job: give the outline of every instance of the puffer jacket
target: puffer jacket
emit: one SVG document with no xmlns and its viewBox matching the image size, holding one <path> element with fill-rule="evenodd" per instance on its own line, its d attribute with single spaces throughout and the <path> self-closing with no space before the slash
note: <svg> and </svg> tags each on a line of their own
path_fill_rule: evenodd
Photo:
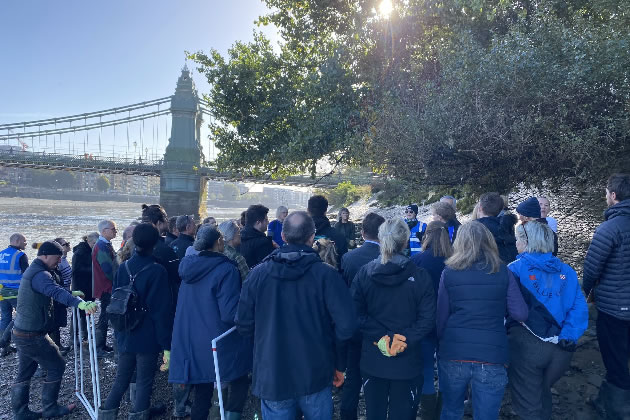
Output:
<svg viewBox="0 0 630 420">
<path fill-rule="evenodd" d="M 522 253 L 517 256 L 517 260 L 511 263 L 508 267 L 520 282 L 521 291 L 529 309 L 529 315 L 524 324 L 531 332 L 544 341 L 556 343 L 563 339 L 576 342 L 586 329 L 588 325 L 588 309 L 575 272 L 572 268 L 550 253 Z"/>
<path fill-rule="evenodd" d="M 622 320 L 630 320 L 630 198 L 609 207 L 604 213 L 605 220 L 596 230 L 585 259 L 584 265 L 583 288 L 587 297 L 594 287 L 595 300 L 598 310 Z"/>
</svg>

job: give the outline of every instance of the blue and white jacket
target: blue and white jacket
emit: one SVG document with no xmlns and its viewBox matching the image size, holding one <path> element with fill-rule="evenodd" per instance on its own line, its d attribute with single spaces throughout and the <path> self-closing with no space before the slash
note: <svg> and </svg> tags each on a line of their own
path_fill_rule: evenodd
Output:
<svg viewBox="0 0 630 420">
<path fill-rule="evenodd" d="M 577 274 L 572 268 L 550 253 L 521 253 L 508 267 L 520 282 L 522 294 L 529 308 L 529 315 L 527 321 L 522 324 L 541 340 L 557 344 L 559 340 L 568 340 L 575 343 L 588 327 L 588 307 L 577 278 Z"/>
</svg>

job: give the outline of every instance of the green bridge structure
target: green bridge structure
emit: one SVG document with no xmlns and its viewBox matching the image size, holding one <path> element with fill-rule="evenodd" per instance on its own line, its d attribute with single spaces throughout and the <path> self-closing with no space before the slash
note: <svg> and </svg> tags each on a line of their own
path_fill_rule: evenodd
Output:
<svg viewBox="0 0 630 420">
<path fill-rule="evenodd" d="M 368 184 L 376 177 L 372 174 L 362 174 L 349 177 L 333 172 L 313 177 L 308 175 L 277 178 L 270 176 L 255 176 L 244 171 L 238 172 L 222 172 L 206 160 L 202 149 L 200 133 L 204 115 L 212 116 L 205 103 L 199 97 L 189 70 L 185 65 L 178 79 L 174 95 L 140 103 L 101 111 L 49 119 L 6 124 L 0 124 L 0 166 L 7 167 L 75 171 L 160 177 L 160 202 L 169 214 L 199 214 L 208 180 L 243 181 L 273 184 L 330 188 L 345 180 L 357 184 Z M 155 119 L 170 117 L 170 130 L 165 120 L 165 135 L 170 131 L 165 149 L 160 149 L 156 136 Z M 114 129 L 112 151 L 110 155 L 102 131 L 109 127 Z M 116 135 L 116 126 L 126 126 L 126 148 Z M 145 121 L 154 121 L 153 132 L 153 143 L 146 135 Z M 134 123 L 140 126 L 140 135 L 130 135 L 129 126 Z M 89 132 L 98 132 L 98 145 L 94 135 L 89 139 Z M 67 141 L 67 148 L 62 142 L 64 135 Z M 77 140 L 77 133 L 84 138 Z"/>
</svg>

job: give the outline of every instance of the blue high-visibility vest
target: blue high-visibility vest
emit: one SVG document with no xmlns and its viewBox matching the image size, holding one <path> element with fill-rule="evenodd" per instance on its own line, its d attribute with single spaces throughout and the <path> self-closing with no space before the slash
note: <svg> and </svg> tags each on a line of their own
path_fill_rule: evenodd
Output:
<svg viewBox="0 0 630 420">
<path fill-rule="evenodd" d="M 409 241 L 410 253 L 410 257 L 421 252 L 421 242 L 417 234 L 420 230 L 421 224 L 418 220 L 418 223 L 414 227 L 410 229 L 410 236 Z"/>
<path fill-rule="evenodd" d="M 453 241 L 454 231 L 454 226 L 449 226 L 448 225 L 447 230 L 448 228 L 449 238 L 452 244 Z M 427 224 L 423 222 L 421 231 L 422 233 L 421 237 L 423 236 L 426 230 L 427 226 Z"/>
<path fill-rule="evenodd" d="M 0 252 L 0 283 L 5 288 L 18 289 L 22 278 L 22 273 L 19 261 L 24 252 L 13 247 L 9 247 Z"/>
</svg>

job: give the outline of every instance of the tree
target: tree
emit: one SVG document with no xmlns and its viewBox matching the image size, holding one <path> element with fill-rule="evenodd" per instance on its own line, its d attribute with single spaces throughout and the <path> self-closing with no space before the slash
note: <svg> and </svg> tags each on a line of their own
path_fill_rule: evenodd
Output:
<svg viewBox="0 0 630 420">
<path fill-rule="evenodd" d="M 192 54 L 212 86 L 207 98 L 217 122 L 211 126 L 219 148 L 219 167 L 280 176 L 313 169 L 321 157 L 337 164 L 364 165 L 413 185 L 465 186 L 477 191 L 492 189 L 504 192 L 522 182 L 537 183 L 549 179 L 562 186 L 568 176 L 577 180 L 599 181 L 615 170 L 630 170 L 630 119 L 626 118 L 630 103 L 630 3 L 618 0 L 511 2 L 500 0 L 425 0 L 397 1 L 390 17 L 375 15 L 373 0 L 265 0 L 272 13 L 259 19 L 260 24 L 275 23 L 284 39 L 277 53 L 261 34 L 251 44 L 236 43 L 225 58 L 216 52 Z"/>
<path fill-rule="evenodd" d="M 109 190 L 111 185 L 109 180 L 106 176 L 102 175 L 96 179 L 96 189 L 101 192 L 105 192 Z"/>
</svg>

